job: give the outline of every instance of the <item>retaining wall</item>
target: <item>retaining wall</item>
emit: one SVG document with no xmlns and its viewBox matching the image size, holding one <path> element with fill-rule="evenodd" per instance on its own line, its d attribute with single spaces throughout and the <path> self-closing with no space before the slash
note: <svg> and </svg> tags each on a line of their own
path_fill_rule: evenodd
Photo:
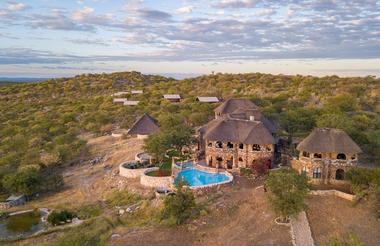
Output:
<svg viewBox="0 0 380 246">
<path fill-rule="evenodd" d="M 171 188 L 174 181 L 174 180 L 171 176 L 163 177 L 157 177 L 147 176 L 146 173 L 159 170 L 159 168 L 158 167 L 155 167 L 151 168 L 147 168 L 142 174 L 140 178 L 140 183 L 143 185 L 147 187 L 151 187 L 158 188 L 160 187 L 165 188 Z"/>
<path fill-rule="evenodd" d="M 132 162 L 125 162 L 121 164 L 120 163 L 119 170 L 119 174 L 124 177 L 129 178 L 138 178 L 142 176 L 142 174 L 149 168 L 134 169 L 130 169 L 122 166 Z"/>
<path fill-rule="evenodd" d="M 318 190 L 314 191 L 310 191 L 310 194 L 313 195 L 319 195 L 323 196 L 334 195 L 341 198 L 352 201 L 355 199 L 355 195 L 350 194 L 346 193 L 336 190 Z"/>
</svg>

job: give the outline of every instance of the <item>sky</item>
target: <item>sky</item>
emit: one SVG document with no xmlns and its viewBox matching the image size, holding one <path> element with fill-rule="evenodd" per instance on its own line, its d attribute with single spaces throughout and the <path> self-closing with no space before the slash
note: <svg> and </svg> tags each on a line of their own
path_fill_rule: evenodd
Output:
<svg viewBox="0 0 380 246">
<path fill-rule="evenodd" d="M 116 0 L 33 0 L 15 1 L 0 0 L 0 77 L 58 77 L 89 73 L 106 73 L 122 71 L 137 71 L 147 74 L 159 74 L 180 78 L 220 72 L 225 73 L 243 73 L 256 72 L 278 74 L 297 74 L 323 76 L 327 75 L 350 76 L 380 76 L 380 0 L 224 0 L 220 1 L 188 0 L 132 0 L 128 1 Z"/>
</svg>

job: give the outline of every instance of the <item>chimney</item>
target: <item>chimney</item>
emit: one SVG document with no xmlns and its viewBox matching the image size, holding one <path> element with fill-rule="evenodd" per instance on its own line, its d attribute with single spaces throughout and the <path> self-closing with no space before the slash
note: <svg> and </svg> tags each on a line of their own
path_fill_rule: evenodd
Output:
<svg viewBox="0 0 380 246">
<path fill-rule="evenodd" d="M 255 120 L 254 116 L 249 116 L 250 121 L 255 121 Z"/>
</svg>

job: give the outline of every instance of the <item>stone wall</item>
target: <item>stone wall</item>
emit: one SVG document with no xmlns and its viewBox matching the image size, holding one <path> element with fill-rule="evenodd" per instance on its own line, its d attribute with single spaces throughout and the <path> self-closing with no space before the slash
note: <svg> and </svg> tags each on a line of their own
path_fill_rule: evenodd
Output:
<svg viewBox="0 0 380 246">
<path fill-rule="evenodd" d="M 291 159 L 291 164 L 292 168 L 302 173 L 303 168 L 307 168 L 307 176 L 311 179 L 313 183 L 344 183 L 345 181 L 336 179 L 336 174 L 338 169 L 344 170 L 344 173 L 351 169 L 356 168 L 357 164 L 357 161 L 349 160 L 339 160 L 319 158 L 308 158 L 300 156 L 299 160 L 295 159 Z M 313 170 L 316 168 L 320 168 L 321 172 L 321 178 L 313 178 Z"/>
<path fill-rule="evenodd" d="M 173 177 L 169 176 L 165 177 L 155 177 L 147 176 L 146 173 L 153 171 L 159 170 L 159 168 L 157 167 L 152 167 L 154 168 L 149 168 L 144 171 L 140 178 L 140 183 L 145 186 L 148 187 L 160 188 L 158 187 L 167 188 L 172 188 L 172 185 L 174 181 Z"/>
<path fill-rule="evenodd" d="M 147 168 L 135 169 L 130 169 L 123 166 L 126 165 L 132 162 L 125 162 L 119 165 L 119 172 L 120 176 L 122 176 L 128 178 L 137 178 L 141 177 L 141 176 Z"/>
<path fill-rule="evenodd" d="M 21 196 L 16 200 L 5 202 L 1 202 L 0 205 L 0 211 L 3 210 L 7 210 L 11 208 L 12 207 L 24 204 L 26 201 L 26 197 L 23 195 Z"/>
<path fill-rule="evenodd" d="M 334 195 L 341 198 L 351 201 L 353 201 L 355 199 L 355 195 L 350 194 L 346 193 L 336 190 L 313 190 L 309 192 L 311 193 L 309 194 L 314 195 L 318 195 L 323 196 Z"/>
</svg>

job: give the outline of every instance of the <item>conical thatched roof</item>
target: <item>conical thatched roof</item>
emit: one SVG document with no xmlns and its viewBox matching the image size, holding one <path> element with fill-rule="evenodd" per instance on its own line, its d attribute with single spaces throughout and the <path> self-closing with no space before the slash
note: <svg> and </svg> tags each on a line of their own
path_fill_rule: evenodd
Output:
<svg viewBox="0 0 380 246">
<path fill-rule="evenodd" d="M 275 144 L 275 141 L 271 134 L 267 129 L 262 122 L 256 121 L 243 120 L 233 119 L 217 119 L 210 122 L 200 129 L 198 130 L 204 134 L 204 139 L 213 141 L 232 142 L 240 142 L 246 144 L 260 144 L 264 145 L 269 144 Z"/>
<path fill-rule="evenodd" d="M 267 118 L 257 109 L 246 109 L 241 108 L 237 109 L 230 114 L 229 115 L 230 118 L 242 119 L 249 120 L 251 115 L 252 116 L 253 116 L 255 121 L 261 121 L 264 125 L 271 133 L 275 133 L 277 132 L 279 128 L 276 123 L 275 123 Z"/>
<path fill-rule="evenodd" d="M 133 125 L 128 132 L 129 135 L 135 135 L 133 134 L 143 135 L 147 135 L 158 132 L 159 130 L 157 125 L 157 121 L 154 119 L 148 114 L 145 114 L 139 118 Z"/>
<path fill-rule="evenodd" d="M 345 131 L 338 129 L 320 128 L 312 132 L 308 137 L 307 137 L 297 146 L 297 150 L 301 151 L 305 151 L 313 153 L 323 152 L 328 153 L 347 153 L 352 154 L 361 153 L 362 151 L 358 145 L 349 137 Z"/>
<path fill-rule="evenodd" d="M 247 98 L 230 98 L 222 104 L 216 108 L 215 107 L 214 112 L 224 114 L 231 113 L 237 109 L 242 108 L 246 109 L 253 108 L 257 108 L 257 104 L 256 106 L 252 101 Z"/>
</svg>

